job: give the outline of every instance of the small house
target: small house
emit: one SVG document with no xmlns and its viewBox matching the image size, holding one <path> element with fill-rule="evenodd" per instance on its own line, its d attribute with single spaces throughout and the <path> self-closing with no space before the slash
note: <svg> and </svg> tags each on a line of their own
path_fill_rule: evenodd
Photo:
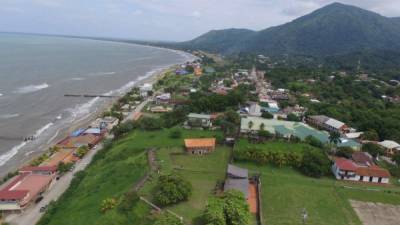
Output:
<svg viewBox="0 0 400 225">
<path fill-rule="evenodd" d="M 395 154 L 400 151 L 400 144 L 397 143 L 397 142 L 390 140 L 384 140 L 386 141 L 378 142 L 378 145 L 382 146 L 385 150 L 385 152 L 387 156 L 391 156 Z"/>
<path fill-rule="evenodd" d="M 214 138 L 201 138 L 197 139 L 186 139 L 184 140 L 185 146 L 187 152 L 193 154 L 197 154 L 201 155 L 210 153 L 214 151 L 215 149 L 216 143 L 216 139 Z"/>
<path fill-rule="evenodd" d="M 190 127 L 208 128 L 212 127 L 212 115 L 205 114 L 201 114 L 191 113 L 187 116 L 188 120 L 187 122 Z"/>
</svg>

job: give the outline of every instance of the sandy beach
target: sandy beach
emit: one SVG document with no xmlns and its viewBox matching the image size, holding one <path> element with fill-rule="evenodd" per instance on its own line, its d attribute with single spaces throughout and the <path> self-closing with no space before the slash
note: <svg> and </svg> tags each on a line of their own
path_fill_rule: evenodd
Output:
<svg viewBox="0 0 400 225">
<path fill-rule="evenodd" d="M 29 156 L 19 163 L 16 163 L 11 166 L 7 168 L 7 170 L 0 171 L 0 177 L 4 177 L 8 173 L 15 171 L 32 161 L 34 159 L 45 153 L 48 149 L 56 144 L 60 141 L 67 137 L 71 132 L 80 128 L 84 128 L 89 126 L 94 120 L 102 115 L 102 113 L 110 109 L 114 103 L 118 101 L 116 97 L 115 99 L 106 101 L 98 106 L 97 110 L 92 112 L 83 119 L 78 120 L 73 122 L 66 127 L 60 130 L 51 142 L 42 143 L 38 149 L 34 146 L 30 149 L 27 150 L 31 152 Z M 149 75 L 149 76 L 137 81 L 134 85 L 135 88 L 145 83 L 149 83 L 154 84 L 161 77 L 167 72 L 175 69 L 179 65 L 173 65 L 168 67 L 154 72 L 154 73 Z M 125 93 L 120 96 L 122 97 Z"/>
</svg>

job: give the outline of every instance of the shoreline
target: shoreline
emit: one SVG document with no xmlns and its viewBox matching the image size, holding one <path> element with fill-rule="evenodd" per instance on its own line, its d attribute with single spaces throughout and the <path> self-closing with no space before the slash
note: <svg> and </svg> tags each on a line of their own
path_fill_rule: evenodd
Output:
<svg viewBox="0 0 400 225">
<path fill-rule="evenodd" d="M 31 149 L 28 149 L 27 153 L 32 152 L 25 158 L 20 160 L 11 165 L 5 169 L 0 173 L 0 181 L 2 181 L 8 174 L 16 172 L 21 168 L 29 163 L 36 158 L 46 153 L 47 153 L 48 149 L 56 144 L 65 138 L 73 131 L 79 128 L 87 127 L 96 119 L 103 113 L 108 110 L 121 98 L 129 91 L 134 87 L 137 87 L 145 83 L 149 83 L 153 84 L 159 80 L 164 74 L 176 68 L 180 64 L 173 64 L 158 69 L 154 69 L 154 71 L 149 71 L 147 77 L 146 75 L 140 76 L 135 80 L 133 80 L 134 84 L 130 87 L 125 90 L 121 93 L 121 97 L 108 101 L 100 103 L 94 112 L 90 112 L 84 119 L 74 121 L 67 126 L 60 129 L 56 135 L 52 138 L 53 140 L 49 142 L 43 141 L 43 143 L 39 144 L 39 147 L 32 146 Z M 1 187 L 4 183 L 0 183 Z M 191 60 L 195 59 L 194 56 Z M 33 150 L 37 149 L 37 151 Z"/>
</svg>

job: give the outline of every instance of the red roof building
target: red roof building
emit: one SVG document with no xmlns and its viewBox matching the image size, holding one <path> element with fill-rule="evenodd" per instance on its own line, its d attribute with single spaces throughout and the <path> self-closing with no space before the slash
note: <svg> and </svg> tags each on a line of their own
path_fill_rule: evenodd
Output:
<svg viewBox="0 0 400 225">
<path fill-rule="evenodd" d="M 56 168 L 54 167 L 26 167 L 20 170 L 20 174 L 14 178 L 0 190 L 0 211 L 19 211 L 25 208 L 31 202 L 38 198 L 42 193 L 46 191 L 56 176 L 55 172 Z"/>
<path fill-rule="evenodd" d="M 381 183 L 385 184 L 389 183 L 390 173 L 386 170 L 379 167 L 372 163 L 373 164 L 364 163 L 366 164 L 356 163 L 352 160 L 343 158 L 336 158 L 333 166 L 332 167 L 332 171 L 337 179 L 340 180 L 358 181 L 362 182 Z M 364 157 L 359 157 L 358 159 L 365 163 Z"/>
</svg>

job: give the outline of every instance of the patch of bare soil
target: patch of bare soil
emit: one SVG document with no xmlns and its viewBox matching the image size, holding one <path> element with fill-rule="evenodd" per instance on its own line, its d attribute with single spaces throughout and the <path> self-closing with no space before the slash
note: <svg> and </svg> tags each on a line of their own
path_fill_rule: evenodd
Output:
<svg viewBox="0 0 400 225">
<path fill-rule="evenodd" d="M 364 225 L 400 225 L 400 206 L 387 204 L 367 202 L 356 201 L 354 200 L 350 200 L 351 205 L 357 214 L 363 224 Z"/>
</svg>

